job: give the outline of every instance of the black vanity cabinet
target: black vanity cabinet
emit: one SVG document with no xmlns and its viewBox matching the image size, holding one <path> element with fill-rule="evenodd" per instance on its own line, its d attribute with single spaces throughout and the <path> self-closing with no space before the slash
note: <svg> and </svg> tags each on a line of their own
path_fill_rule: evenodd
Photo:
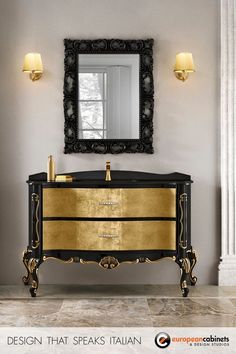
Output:
<svg viewBox="0 0 236 354">
<path fill-rule="evenodd" d="M 28 273 L 23 278 L 24 285 L 31 284 L 30 293 L 35 296 L 39 285 L 37 273 L 39 266 L 48 259 L 55 259 L 68 263 L 77 262 L 81 264 L 96 263 L 104 269 L 112 269 L 123 263 L 154 263 L 164 258 L 168 258 L 176 262 L 181 269 L 180 285 L 183 296 L 187 296 L 189 291 L 187 284 L 195 285 L 197 278 L 191 275 L 196 261 L 196 256 L 191 244 L 191 224 L 190 220 L 191 190 L 191 180 L 190 176 L 178 173 L 164 175 L 127 171 L 111 171 L 111 181 L 105 181 L 105 171 L 90 171 L 86 172 L 71 173 L 74 182 L 47 182 L 47 173 L 41 173 L 29 176 L 29 237 L 27 250 L 23 253 L 23 261 Z"/>
</svg>

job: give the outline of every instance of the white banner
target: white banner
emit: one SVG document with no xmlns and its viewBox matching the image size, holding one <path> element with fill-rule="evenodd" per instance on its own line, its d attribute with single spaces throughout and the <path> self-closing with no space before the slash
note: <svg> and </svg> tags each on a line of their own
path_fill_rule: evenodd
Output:
<svg viewBox="0 0 236 354">
<path fill-rule="evenodd" d="M 231 354 L 236 353 L 236 328 L 226 327 L 211 328 L 207 327 L 170 328 L 136 327 L 97 327 L 91 328 L 79 327 L 75 328 L 39 327 L 0 327 L 0 353 L 15 353 L 19 354 L 36 353 L 61 353 L 65 354 L 76 353 L 105 353 L 109 354 L 138 353 L 142 354 L 159 353 L 194 353 L 198 354 L 205 353 L 229 353 Z"/>
</svg>

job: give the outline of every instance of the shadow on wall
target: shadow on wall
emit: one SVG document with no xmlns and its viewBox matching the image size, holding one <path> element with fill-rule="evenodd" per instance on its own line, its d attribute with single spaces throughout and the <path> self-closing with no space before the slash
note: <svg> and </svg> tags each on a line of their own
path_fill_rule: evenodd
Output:
<svg viewBox="0 0 236 354">
<path fill-rule="evenodd" d="M 1 254 L 0 283 L 15 283 L 21 266 L 22 250 L 23 245 L 20 235 L 27 235 L 27 224 L 21 220 L 27 220 L 27 202 L 26 185 L 23 186 L 21 181 L 26 178 L 22 174 L 22 165 L 27 158 L 24 154 L 23 149 L 24 139 L 23 124 L 24 116 L 21 105 L 22 85 L 23 76 L 19 61 L 23 60 L 22 53 L 19 47 L 22 40 L 22 34 L 26 31 L 29 24 L 25 20 L 25 29 L 23 24 L 19 19 L 20 13 L 22 16 L 21 1 L 13 0 L 9 2 L 1 2 L 0 7 L 0 31 L 4 36 L 1 42 L 1 75 L 2 85 L 0 85 L 0 91 L 1 103 L 0 108 L 1 112 L 0 147 L 1 179 L 0 196 L 0 244 Z"/>
</svg>

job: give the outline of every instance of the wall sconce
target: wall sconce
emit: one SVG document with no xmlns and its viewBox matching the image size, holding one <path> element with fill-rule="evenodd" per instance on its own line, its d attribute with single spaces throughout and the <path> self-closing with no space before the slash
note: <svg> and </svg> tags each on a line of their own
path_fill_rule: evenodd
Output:
<svg viewBox="0 0 236 354">
<path fill-rule="evenodd" d="M 192 53 L 178 53 L 176 56 L 176 60 L 175 64 L 174 71 L 176 78 L 184 82 L 185 81 L 186 81 L 189 75 L 189 73 L 195 72 L 195 70 L 193 60 Z"/>
<path fill-rule="evenodd" d="M 25 55 L 23 67 L 23 72 L 29 73 L 30 75 L 30 79 L 33 81 L 39 80 L 41 77 L 43 72 L 43 68 L 41 56 L 39 53 L 29 53 Z"/>
</svg>

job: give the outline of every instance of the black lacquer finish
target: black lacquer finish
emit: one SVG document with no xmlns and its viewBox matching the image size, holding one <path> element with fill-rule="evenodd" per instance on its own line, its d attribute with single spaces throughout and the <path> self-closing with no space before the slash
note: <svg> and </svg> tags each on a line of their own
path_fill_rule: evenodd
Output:
<svg viewBox="0 0 236 354">
<path fill-rule="evenodd" d="M 153 143 L 152 145 L 153 135 L 154 86 L 153 79 L 153 39 L 138 40 L 105 39 L 87 40 L 78 40 L 64 39 L 65 52 L 64 67 L 65 71 L 64 82 L 64 107 L 65 123 L 64 127 L 65 141 L 64 153 L 96 153 L 103 154 L 108 153 L 117 154 L 125 152 L 130 153 L 153 153 Z M 140 109 L 139 124 L 139 139 L 94 139 L 90 140 L 78 139 L 78 54 L 93 54 L 139 54 L 140 58 L 140 81 L 139 86 L 140 96 L 139 105 Z"/>
<path fill-rule="evenodd" d="M 112 181 L 105 181 L 105 171 L 87 171 L 83 172 L 69 173 L 74 176 L 74 181 L 65 183 L 60 182 L 47 182 L 45 172 L 29 176 L 28 184 L 29 186 L 29 237 L 27 249 L 23 255 L 23 262 L 28 273 L 22 278 L 25 285 L 31 284 L 30 291 L 31 295 L 35 297 L 38 287 L 38 278 L 37 274 L 40 264 L 51 257 L 69 263 L 76 262 L 84 264 L 89 263 L 98 263 L 102 268 L 109 269 L 115 268 L 122 263 L 151 263 L 167 257 L 175 261 L 179 266 L 181 271 L 180 286 L 183 296 L 187 296 L 189 291 L 188 284 L 195 285 L 197 278 L 191 274 L 196 263 L 196 252 L 192 249 L 191 238 L 191 179 L 189 175 L 174 173 L 166 175 L 131 171 L 111 171 Z M 43 251 L 43 220 L 89 220 L 89 218 L 65 218 L 53 217 L 49 218 L 43 217 L 43 194 L 42 192 L 44 188 L 176 188 L 176 217 L 137 218 L 140 220 L 168 220 L 176 223 L 176 250 L 155 250 L 103 251 L 53 250 Z M 113 220 L 111 218 L 92 218 L 101 221 Z M 131 218 L 125 218 L 126 221 L 135 220 L 135 217 Z M 121 221 L 122 217 L 115 220 Z"/>
</svg>

